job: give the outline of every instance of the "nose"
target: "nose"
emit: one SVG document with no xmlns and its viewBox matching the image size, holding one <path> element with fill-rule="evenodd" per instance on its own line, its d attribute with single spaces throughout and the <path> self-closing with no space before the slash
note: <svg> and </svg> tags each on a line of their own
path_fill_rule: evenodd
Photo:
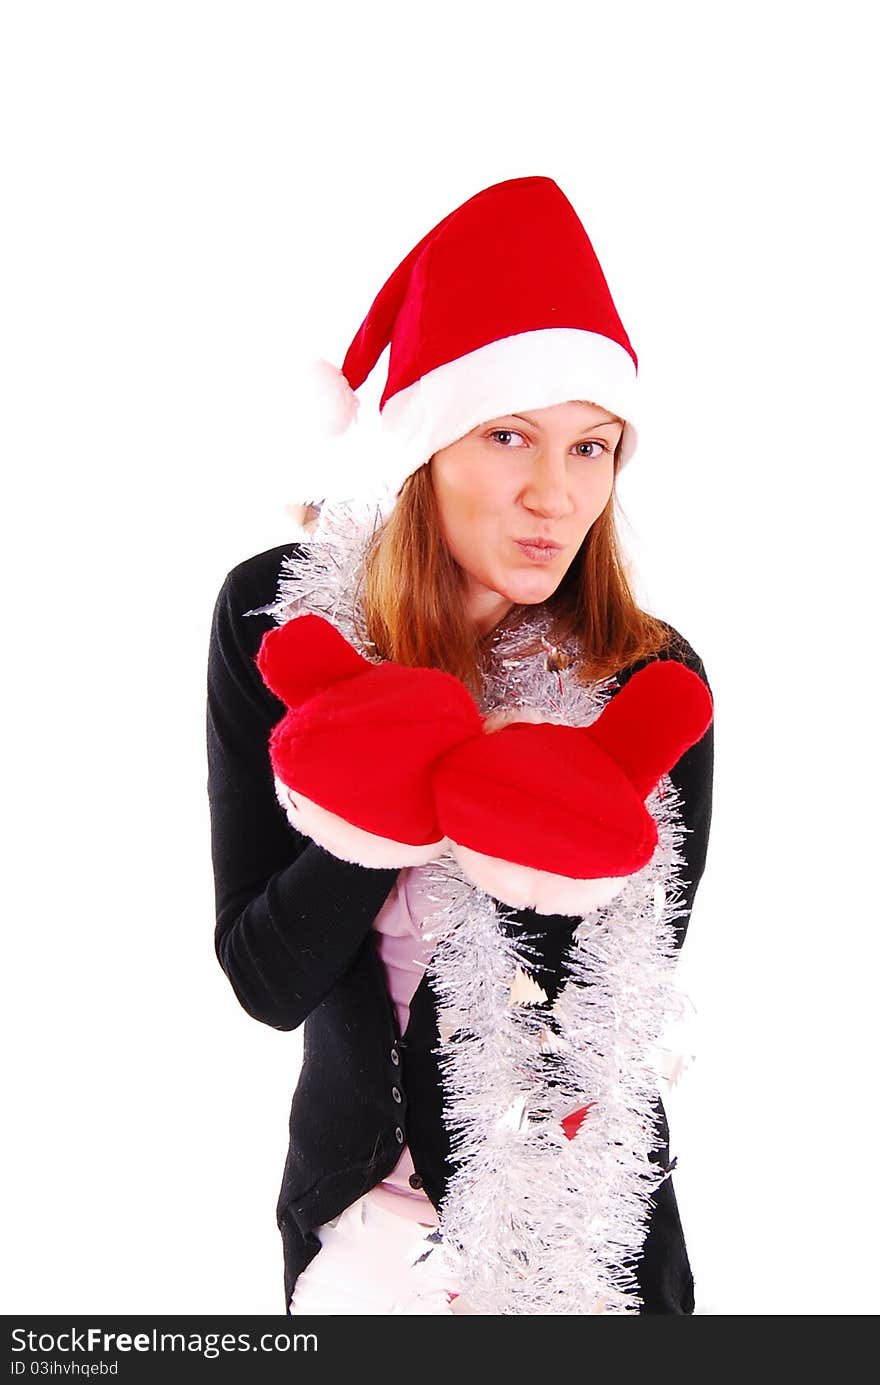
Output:
<svg viewBox="0 0 880 1385">
<path fill-rule="evenodd" d="M 560 458 L 546 452 L 537 454 L 533 462 L 528 480 L 523 490 L 522 499 L 528 509 L 549 517 L 557 517 L 570 513 L 573 508 L 569 493 L 569 476 L 566 457 Z"/>
</svg>

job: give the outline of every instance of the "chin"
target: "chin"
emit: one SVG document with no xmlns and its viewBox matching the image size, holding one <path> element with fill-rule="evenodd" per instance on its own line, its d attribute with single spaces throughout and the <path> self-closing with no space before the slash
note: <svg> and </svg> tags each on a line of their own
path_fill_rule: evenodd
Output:
<svg viewBox="0 0 880 1385">
<path fill-rule="evenodd" d="M 564 573 L 551 573 L 544 571 L 539 577 L 532 575 L 528 581 L 512 581 L 499 588 L 500 593 L 507 599 L 517 604 L 526 605 L 539 604 L 551 597 L 558 587 Z"/>
</svg>

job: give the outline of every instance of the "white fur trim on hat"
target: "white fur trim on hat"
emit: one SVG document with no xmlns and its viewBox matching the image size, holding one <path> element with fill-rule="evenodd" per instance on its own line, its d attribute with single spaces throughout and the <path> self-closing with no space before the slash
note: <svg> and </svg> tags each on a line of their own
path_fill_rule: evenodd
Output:
<svg viewBox="0 0 880 1385">
<path fill-rule="evenodd" d="M 412 385 L 390 397 L 381 413 L 360 411 L 352 425 L 334 437 L 311 443 L 308 456 L 303 459 L 299 499 L 323 498 L 335 502 L 359 500 L 376 504 L 386 515 L 393 508 L 402 483 L 439 450 L 453 443 L 484 421 L 510 413 L 542 408 L 571 400 L 587 400 L 625 419 L 619 467 L 633 455 L 638 437 L 636 422 L 637 377 L 635 365 L 626 349 L 604 335 L 574 328 L 550 328 L 521 333 L 497 340 L 429 371 Z"/>
<path fill-rule="evenodd" d="M 636 447 L 635 407 L 637 382 L 635 365 L 627 350 L 604 335 L 573 328 L 551 328 L 522 333 L 499 339 L 432 370 L 388 400 L 381 414 L 381 430 L 397 452 L 412 463 L 399 478 L 398 485 L 437 451 L 452 444 L 481 422 L 515 411 L 547 407 L 569 400 L 587 400 L 626 420 L 621 445 L 620 466 L 629 459 Z"/>
</svg>

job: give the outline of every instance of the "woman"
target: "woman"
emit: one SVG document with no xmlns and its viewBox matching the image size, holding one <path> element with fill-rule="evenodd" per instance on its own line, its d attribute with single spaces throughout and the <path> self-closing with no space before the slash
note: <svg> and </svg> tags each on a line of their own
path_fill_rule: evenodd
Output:
<svg viewBox="0 0 880 1385">
<path fill-rule="evenodd" d="M 341 429 L 353 421 L 357 390 L 391 344 L 377 446 L 352 445 L 358 470 L 324 481 L 321 510 L 301 541 L 250 558 L 229 572 L 216 603 L 208 660 L 208 755 L 219 960 L 247 1013 L 283 1031 L 304 1025 L 304 1060 L 291 1107 L 289 1148 L 277 1210 L 285 1257 L 285 1306 L 289 1313 L 693 1313 L 693 1281 L 669 1172 L 668 1132 L 658 1090 L 658 1037 L 673 999 L 670 978 L 704 867 L 711 815 L 712 725 L 708 714 L 673 761 L 640 777 L 639 811 L 650 814 L 653 850 L 638 868 L 580 869 L 570 863 L 600 837 L 610 808 L 578 757 L 586 734 L 598 735 L 653 664 L 684 665 L 708 688 L 701 659 L 675 629 L 636 607 L 614 537 L 614 480 L 636 447 L 636 358 L 583 225 L 555 181 L 532 176 L 487 187 L 435 226 L 390 275 L 351 344 L 340 373 L 326 367 Z M 307 826 L 272 737 L 289 708 L 266 651 L 281 630 L 305 635 L 304 614 L 325 618 L 366 664 L 396 665 L 404 692 L 377 730 L 367 713 L 346 742 L 346 774 L 368 813 L 386 813 L 379 836 L 405 842 L 409 799 L 388 787 L 406 736 L 432 734 L 438 714 L 417 700 L 417 671 L 444 670 L 479 707 L 482 732 L 431 765 L 433 804 L 449 814 L 415 864 L 379 865 Z M 616 773 L 667 713 L 630 699 L 634 719 L 616 754 Z"/>
</svg>

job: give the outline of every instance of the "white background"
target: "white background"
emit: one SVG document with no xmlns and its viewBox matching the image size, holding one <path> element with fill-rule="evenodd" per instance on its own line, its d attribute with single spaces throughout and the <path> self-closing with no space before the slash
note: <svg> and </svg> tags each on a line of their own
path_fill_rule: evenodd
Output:
<svg viewBox="0 0 880 1385">
<path fill-rule="evenodd" d="M 669 1104 L 679 1201 L 704 1314 L 868 1314 L 876 1235 L 876 768 L 869 763 L 875 712 L 876 615 L 868 599 L 875 560 L 877 296 L 870 7 L 859 3 L 465 4 L 76 3 L 9 2 L 2 18 L 2 335 L 5 688 L 4 1051 L 7 1059 L 4 1312 L 284 1312 L 280 1240 L 273 1220 L 301 1039 L 258 1025 L 241 1010 L 215 959 L 204 749 L 205 658 L 213 599 L 230 566 L 289 537 L 293 467 L 303 460 L 291 382 L 301 353 L 340 360 L 380 285 L 405 253 L 445 213 L 488 183 L 537 172 L 557 179 L 586 224 L 637 352 L 649 423 L 620 487 L 643 603 L 679 628 L 704 658 L 716 700 L 717 761 L 712 842 L 681 965 L 699 1016 L 699 1058 Z"/>
</svg>

